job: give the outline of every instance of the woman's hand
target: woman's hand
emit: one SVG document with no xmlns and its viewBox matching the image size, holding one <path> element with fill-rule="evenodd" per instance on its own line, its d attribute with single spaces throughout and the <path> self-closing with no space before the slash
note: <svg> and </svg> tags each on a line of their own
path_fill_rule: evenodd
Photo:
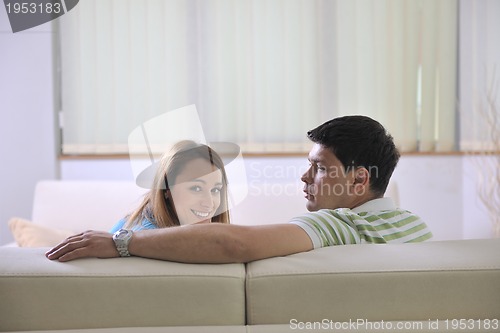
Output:
<svg viewBox="0 0 500 333">
<path fill-rule="evenodd" d="M 120 257 L 112 238 L 112 234 L 105 232 L 91 230 L 72 236 L 71 236 L 53 248 L 46 252 L 46 257 L 51 260 L 57 260 L 63 262 L 75 259 L 89 257 L 105 258 Z"/>
</svg>

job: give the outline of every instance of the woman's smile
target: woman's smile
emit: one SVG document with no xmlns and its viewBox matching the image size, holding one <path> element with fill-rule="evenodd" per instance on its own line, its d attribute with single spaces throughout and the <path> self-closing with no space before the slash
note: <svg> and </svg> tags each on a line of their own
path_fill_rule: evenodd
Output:
<svg viewBox="0 0 500 333">
<path fill-rule="evenodd" d="M 202 218 L 206 218 L 209 217 L 209 216 L 211 212 L 204 212 L 191 209 L 192 213 L 198 217 Z"/>
</svg>

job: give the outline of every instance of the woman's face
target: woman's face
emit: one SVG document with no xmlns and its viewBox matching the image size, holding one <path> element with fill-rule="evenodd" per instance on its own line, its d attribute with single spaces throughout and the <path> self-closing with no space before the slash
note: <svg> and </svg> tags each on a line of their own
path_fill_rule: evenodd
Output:
<svg viewBox="0 0 500 333">
<path fill-rule="evenodd" d="M 170 193 L 180 224 L 185 225 L 203 222 L 210 222 L 221 202 L 221 192 L 224 186 L 221 171 L 203 158 L 196 158 L 187 163 L 182 170 L 172 182 L 169 179 L 169 183 L 176 184 L 170 187 Z"/>
</svg>

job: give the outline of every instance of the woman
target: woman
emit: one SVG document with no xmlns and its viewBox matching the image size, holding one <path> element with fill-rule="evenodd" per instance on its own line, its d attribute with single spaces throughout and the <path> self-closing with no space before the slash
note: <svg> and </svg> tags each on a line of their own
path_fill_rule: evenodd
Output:
<svg viewBox="0 0 500 333">
<path fill-rule="evenodd" d="M 197 223 L 206 223 L 211 222 L 226 223 L 230 222 L 228 210 L 227 187 L 227 178 L 222 159 L 213 149 L 206 145 L 197 143 L 193 141 L 185 140 L 174 145 L 171 150 L 163 155 L 159 162 L 152 166 L 156 171 L 150 188 L 152 188 L 145 196 L 139 207 L 128 216 L 117 223 L 109 232 L 113 233 L 122 228 L 137 230 L 162 228 Z M 138 177 L 147 175 L 147 171 Z M 139 178 L 138 182 L 143 182 Z"/>
</svg>

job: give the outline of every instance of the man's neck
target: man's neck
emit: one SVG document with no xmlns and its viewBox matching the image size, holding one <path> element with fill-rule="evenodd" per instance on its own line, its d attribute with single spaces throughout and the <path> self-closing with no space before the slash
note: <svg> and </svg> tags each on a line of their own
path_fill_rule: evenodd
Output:
<svg viewBox="0 0 500 333">
<path fill-rule="evenodd" d="M 353 209 L 362 205 L 372 200 L 382 198 L 383 196 L 372 194 L 374 193 L 365 193 L 365 195 L 359 196 L 354 196 L 351 204 L 350 207 L 346 207 L 352 209 Z"/>
</svg>

